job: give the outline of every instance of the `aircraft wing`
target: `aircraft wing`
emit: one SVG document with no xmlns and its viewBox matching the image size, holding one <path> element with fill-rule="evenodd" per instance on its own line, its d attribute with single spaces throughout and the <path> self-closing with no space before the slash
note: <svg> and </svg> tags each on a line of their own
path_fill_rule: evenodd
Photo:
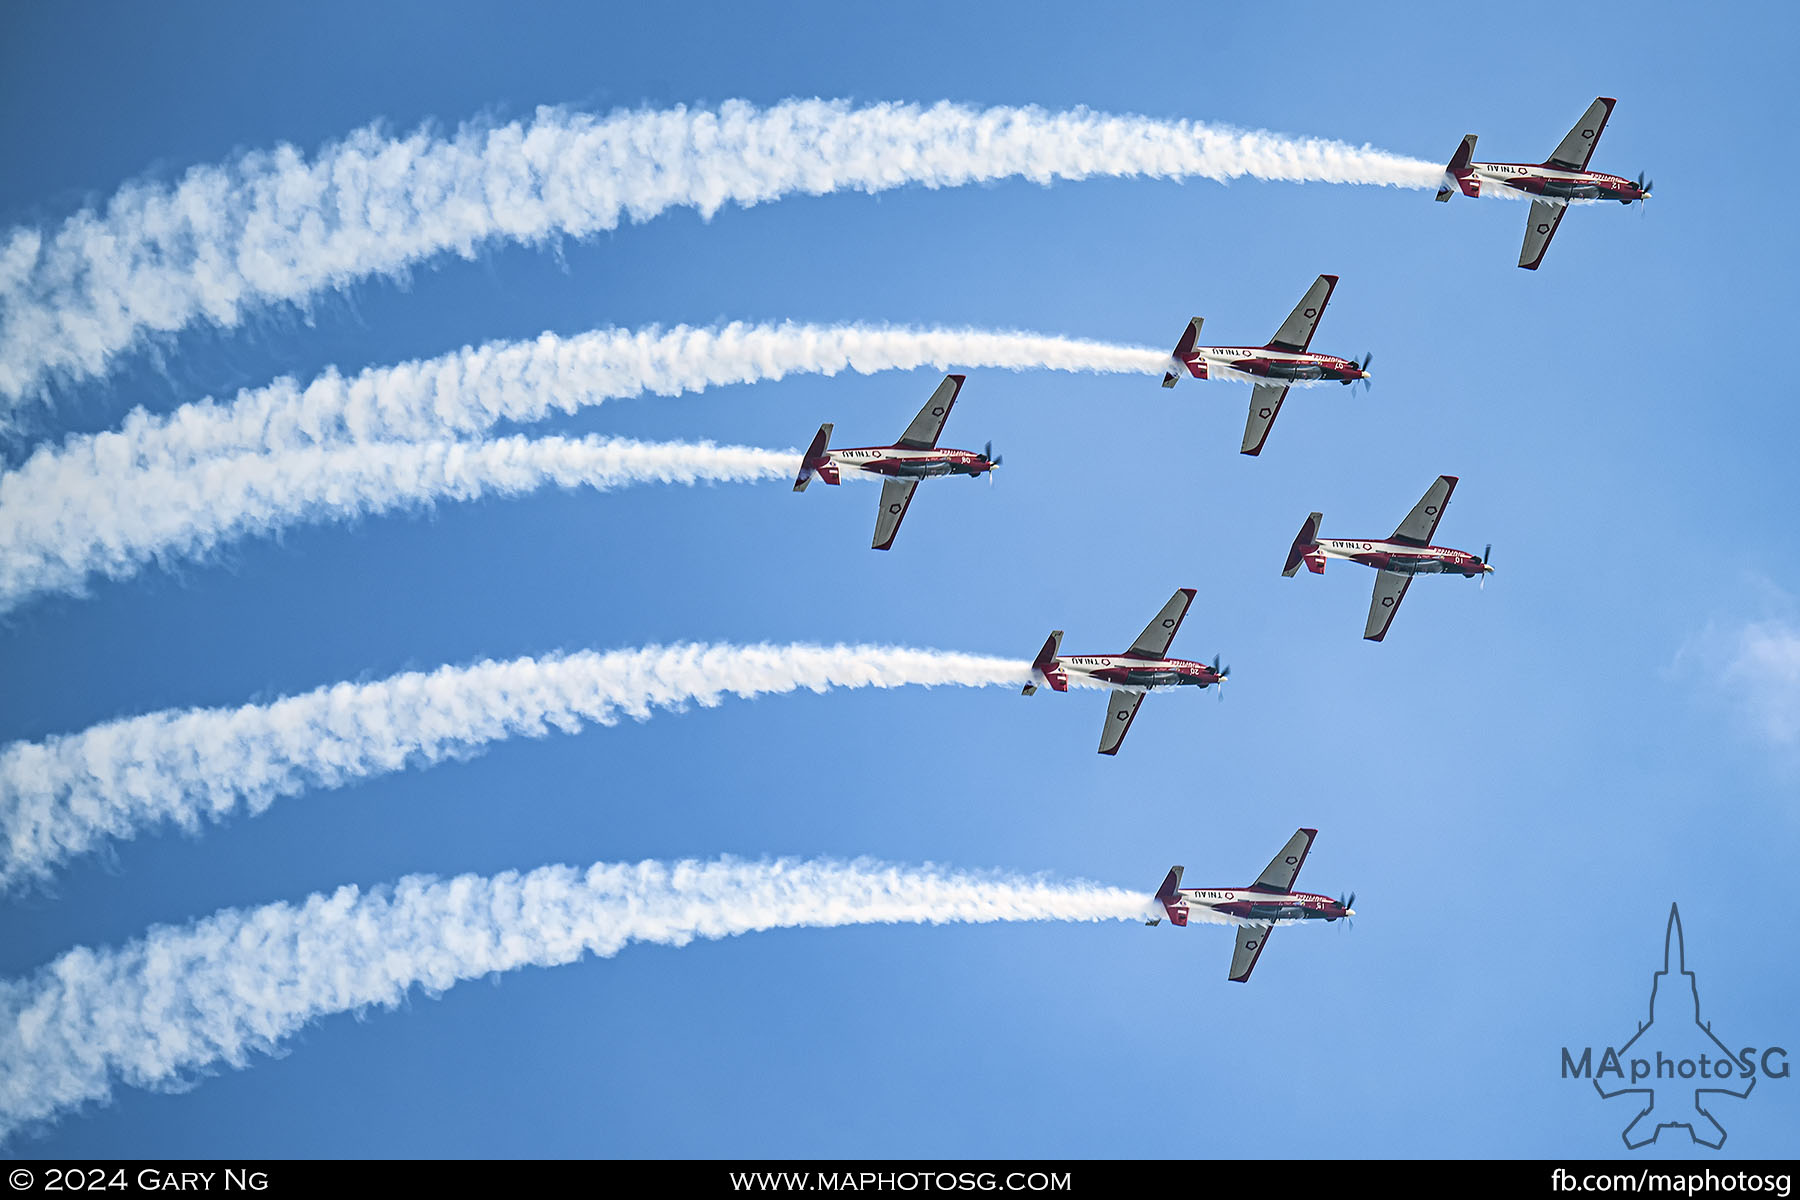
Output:
<svg viewBox="0 0 1800 1200">
<path fill-rule="evenodd" d="M 1602 97 L 1596 99 L 1558 146 L 1545 165 L 1573 171 L 1585 171 L 1615 103 L 1615 99 Z"/>
<path fill-rule="evenodd" d="M 1395 531 L 1391 540 L 1418 547 L 1428 546 L 1458 481 L 1457 477 L 1443 475 L 1436 480 Z"/>
<path fill-rule="evenodd" d="M 1147 625 L 1125 654 L 1133 658 L 1160 659 L 1164 657 L 1173 638 L 1176 634 L 1196 593 L 1192 588 L 1178 589 L 1154 619 Z"/>
<path fill-rule="evenodd" d="M 1273 927 L 1264 925 L 1246 925 L 1238 928 L 1229 978 L 1232 982 L 1248 982 Z"/>
<path fill-rule="evenodd" d="M 1272 348 L 1296 352 L 1306 351 L 1338 280 L 1336 275 L 1321 275 L 1315 282 L 1281 326 L 1270 344 Z"/>
<path fill-rule="evenodd" d="M 1287 385 L 1259 384 L 1253 388 L 1250 406 L 1241 449 L 1241 453 L 1254 456 L 1260 454 L 1273 423 L 1289 389 Z"/>
<path fill-rule="evenodd" d="M 945 422 L 965 380 L 965 376 L 958 374 L 947 375 L 895 444 L 900 448 L 922 450 L 935 448 Z"/>
<path fill-rule="evenodd" d="M 877 519 L 872 545 L 872 549 L 887 550 L 891 547 L 918 485 L 918 479 L 888 479 L 883 482 Z"/>
<path fill-rule="evenodd" d="M 1411 575 L 1382 570 L 1378 570 L 1364 636 L 1368 640 L 1379 641 L 1383 640 L 1412 579 Z"/>
<path fill-rule="evenodd" d="M 1143 693 L 1115 689 L 1110 692 L 1106 719 L 1098 753 L 1105 755 L 1116 755 L 1132 723 L 1144 697 Z"/>
<path fill-rule="evenodd" d="M 1521 268 L 1535 270 L 1540 266 L 1543 257 L 1567 210 L 1567 205 L 1535 200 L 1531 203 L 1527 226 L 1518 264 Z"/>
<path fill-rule="evenodd" d="M 1304 862 L 1317 831 L 1313 829 L 1301 828 L 1293 835 L 1251 886 L 1252 890 L 1282 893 L 1291 892 L 1298 874 Z"/>
</svg>

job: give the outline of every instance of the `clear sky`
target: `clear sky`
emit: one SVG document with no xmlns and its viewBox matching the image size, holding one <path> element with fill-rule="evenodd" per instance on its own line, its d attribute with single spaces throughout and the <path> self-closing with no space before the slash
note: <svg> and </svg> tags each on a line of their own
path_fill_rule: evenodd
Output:
<svg viewBox="0 0 1800 1200">
<path fill-rule="evenodd" d="M 308 150 L 374 120 L 398 132 L 562 104 L 586 110 L 802 97 L 1078 106 L 1330 137 L 1441 161 L 1473 130 L 1484 158 L 1541 160 L 1596 94 L 1620 98 L 1594 166 L 1657 181 L 1649 205 L 1574 210 L 1536 274 L 1515 269 L 1525 206 L 1347 185 L 1120 180 L 843 194 L 657 220 L 544 250 L 505 245 L 261 314 L 231 333 L 194 329 L 75 387 L 5 453 L 14 464 L 39 438 L 335 365 L 347 371 L 545 331 L 787 318 L 1017 328 L 1163 347 L 1195 313 L 1220 342 L 1262 342 L 1320 271 L 1343 276 L 1314 347 L 1374 359 L 1375 388 L 1296 390 L 1260 460 L 1237 455 L 1248 390 L 1239 384 L 973 371 L 945 440 L 1004 452 L 1000 486 L 926 483 L 892 554 L 867 551 L 874 492 L 774 484 L 540 493 L 235 543 L 213 557 L 25 605 L 0 624 L 0 741 L 34 739 L 168 706 L 223 705 L 476 658 L 690 640 L 886 642 L 1027 657 L 1056 626 L 1070 651 L 1120 651 L 1177 585 L 1199 590 L 1174 652 L 1234 665 L 1228 696 L 1152 696 L 1117 760 L 1098 757 L 1099 696 L 918 689 L 775 697 L 497 747 L 473 760 L 278 802 L 265 816 L 137 838 L 0 904 L 0 976 L 20 976 L 76 944 L 120 944 L 154 924 L 407 875 L 720 854 L 858 857 L 1020 870 L 1150 889 L 1179 861 L 1190 883 L 1247 884 L 1297 825 L 1321 830 L 1300 887 L 1359 893 L 1357 927 L 1281 930 L 1248 987 L 1228 984 L 1225 930 L 1057 925 L 789 930 L 519 973 L 310 1027 L 281 1053 L 171 1095 L 129 1089 L 8 1148 L 23 1156 L 1610 1155 L 1637 1105 L 1557 1076 L 1561 1048 L 1622 1042 L 1646 1015 L 1669 903 L 1679 901 L 1705 1016 L 1730 1046 L 1800 1045 L 1790 898 L 1800 780 L 1793 386 L 1785 373 L 1796 245 L 1784 165 L 1793 152 L 1792 14 L 1780 7 L 1354 6 L 1037 5 L 322 5 L 222 10 L 214 5 L 11 7 L 0 22 L 0 227 L 55 222 L 122 185 L 286 141 Z M 530 430 L 794 446 L 829 419 L 846 445 L 895 437 L 939 378 L 931 371 L 789 381 L 611 404 Z M 1439 472 L 1462 477 L 1438 541 L 1494 554 L 1492 581 L 1420 580 L 1384 645 L 1360 640 L 1372 576 L 1351 564 L 1283 580 L 1280 560 L 1307 511 L 1325 512 L 1327 533 L 1385 535 Z M 1800 1079 L 1716 1103 L 1731 1156 L 1800 1150 Z M 1640 1157 L 1689 1157 L 1676 1131 Z"/>
</svg>

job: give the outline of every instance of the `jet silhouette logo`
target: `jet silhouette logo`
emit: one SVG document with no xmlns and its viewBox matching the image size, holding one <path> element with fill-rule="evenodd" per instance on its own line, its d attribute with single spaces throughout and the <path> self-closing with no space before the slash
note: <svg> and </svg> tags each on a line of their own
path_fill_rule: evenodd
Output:
<svg viewBox="0 0 1800 1200">
<path fill-rule="evenodd" d="M 1760 1076 L 1772 1079 L 1787 1079 L 1790 1069 L 1785 1048 L 1744 1047 L 1734 1052 L 1715 1034 L 1709 1021 L 1702 1020 L 1696 977 L 1686 966 L 1683 933 L 1677 906 L 1671 904 L 1662 969 L 1653 974 L 1649 1017 L 1621 1047 L 1606 1047 L 1596 1066 L 1590 1046 L 1576 1059 L 1566 1046 L 1562 1052 L 1562 1075 L 1590 1079 L 1598 1095 L 1609 1100 L 1628 1095 L 1639 1097 L 1642 1106 L 1621 1134 L 1627 1148 L 1637 1149 L 1657 1141 L 1664 1129 L 1686 1129 L 1692 1141 L 1718 1150 L 1728 1135 L 1709 1106 L 1718 1095 L 1747 1099 Z"/>
</svg>

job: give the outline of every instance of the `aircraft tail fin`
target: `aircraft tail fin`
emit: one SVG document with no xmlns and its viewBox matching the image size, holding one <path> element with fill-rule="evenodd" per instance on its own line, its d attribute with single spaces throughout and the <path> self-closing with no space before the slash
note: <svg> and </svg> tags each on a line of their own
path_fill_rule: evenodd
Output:
<svg viewBox="0 0 1800 1200">
<path fill-rule="evenodd" d="M 1303 562 L 1311 572 L 1323 574 L 1325 566 L 1325 556 L 1319 552 L 1317 536 L 1322 522 L 1322 513 L 1315 512 L 1310 514 L 1290 548 L 1283 571 L 1284 577 L 1292 577 Z"/>
<path fill-rule="evenodd" d="M 1064 632 L 1059 629 L 1051 632 L 1032 664 L 1032 679 L 1022 688 L 1022 694 L 1028 696 L 1035 694 L 1040 679 L 1054 690 L 1065 693 L 1068 689 L 1067 675 L 1057 664 L 1060 645 Z"/>
<path fill-rule="evenodd" d="M 1465 136 L 1447 167 L 1436 194 L 1436 201 L 1447 202 L 1457 189 L 1469 197 L 1478 197 L 1480 193 L 1479 179 L 1474 173 L 1471 165 L 1478 135 L 1470 134 Z"/>
<path fill-rule="evenodd" d="M 804 456 L 801 468 L 793 487 L 794 492 L 804 492 L 816 474 L 828 484 L 835 485 L 840 482 L 839 472 L 827 455 L 828 445 L 834 426 L 831 422 L 821 425 Z"/>
<path fill-rule="evenodd" d="M 1155 899 L 1163 906 L 1173 924 L 1184 926 L 1187 922 L 1186 911 L 1175 908 L 1179 895 L 1179 890 L 1184 868 L 1180 864 L 1172 867 L 1155 895 Z M 1145 924 L 1153 926 L 1160 923 L 1161 917 L 1147 920 Z"/>
<path fill-rule="evenodd" d="M 1163 377 L 1162 387 L 1173 388 L 1183 371 L 1189 371 L 1204 379 L 1204 365 L 1189 362 L 1188 357 L 1197 341 L 1203 322 L 1203 317 L 1194 317 L 1190 321 L 1177 343 Z"/>
</svg>

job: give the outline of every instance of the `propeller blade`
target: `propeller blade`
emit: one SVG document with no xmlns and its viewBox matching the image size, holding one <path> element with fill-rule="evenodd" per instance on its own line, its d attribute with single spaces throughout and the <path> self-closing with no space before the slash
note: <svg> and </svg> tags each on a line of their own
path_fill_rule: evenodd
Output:
<svg viewBox="0 0 1800 1200">
<path fill-rule="evenodd" d="M 993 460 L 993 444 L 990 439 L 986 444 L 983 453 L 981 457 L 985 460 Z"/>
</svg>

